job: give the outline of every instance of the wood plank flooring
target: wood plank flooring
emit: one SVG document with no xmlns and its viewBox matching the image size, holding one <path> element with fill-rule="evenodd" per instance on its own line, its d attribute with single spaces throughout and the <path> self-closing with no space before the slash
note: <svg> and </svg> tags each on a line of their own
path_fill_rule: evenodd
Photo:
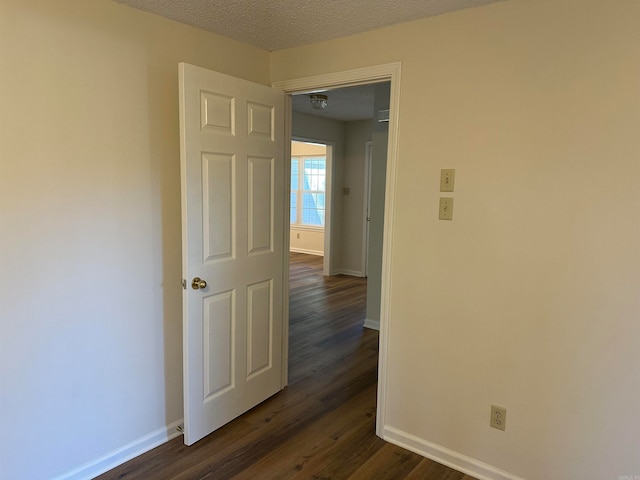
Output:
<svg viewBox="0 0 640 480">
<path fill-rule="evenodd" d="M 375 435 L 375 428 L 378 333 L 362 327 L 365 314 L 366 280 L 347 276 L 322 277 L 322 257 L 291 253 L 290 273 L 290 321 L 289 386 L 273 397 L 190 447 L 186 447 L 181 436 L 100 476 L 100 480 L 126 479 L 131 480 L 212 480 L 235 479 L 391 480 L 475 480 L 470 477 L 383 441 Z"/>
</svg>

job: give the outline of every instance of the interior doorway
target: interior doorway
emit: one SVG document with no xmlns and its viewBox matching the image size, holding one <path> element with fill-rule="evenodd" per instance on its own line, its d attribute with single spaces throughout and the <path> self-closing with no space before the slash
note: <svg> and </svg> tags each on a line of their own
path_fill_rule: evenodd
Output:
<svg viewBox="0 0 640 480">
<path fill-rule="evenodd" d="M 316 93 L 292 95 L 291 129 L 293 140 L 302 139 L 313 142 L 305 147 L 312 150 L 316 144 L 332 142 L 332 171 L 325 177 L 333 187 L 326 197 L 328 204 L 325 228 L 324 275 L 346 275 L 367 278 L 367 307 L 363 323 L 365 327 L 379 330 L 383 235 L 388 135 L 388 116 L 390 97 L 390 82 L 376 82 L 355 86 L 323 90 L 321 109 L 314 102 Z M 291 216 L 290 251 L 316 254 L 320 251 L 310 240 L 320 237 L 321 233 L 304 225 L 299 229 L 300 218 Z M 292 181 L 301 182 L 298 154 L 293 150 L 302 148 L 300 143 L 292 143 Z M 291 208 L 293 213 L 301 200 L 295 194 L 296 185 L 292 185 Z"/>
<path fill-rule="evenodd" d="M 290 205 L 290 251 L 300 253 L 324 257 L 324 249 L 325 241 L 324 236 L 327 207 L 326 200 L 332 194 L 326 190 L 327 167 L 326 144 L 298 141 L 294 139 L 291 143 Z"/>
<path fill-rule="evenodd" d="M 328 202 L 324 256 L 326 261 L 325 275 L 343 274 L 360 277 L 367 277 L 368 267 L 369 239 L 379 237 L 372 251 L 375 264 L 380 265 L 382 254 L 382 229 L 384 214 L 387 137 L 386 123 L 378 124 L 377 115 L 379 110 L 388 111 L 389 99 L 388 81 L 370 84 L 323 90 L 324 109 L 313 108 L 311 100 L 316 94 L 296 94 L 292 96 L 292 118 L 291 127 L 293 140 L 302 140 L 316 144 L 328 144 L 332 151 L 332 163 L 336 166 L 327 176 L 327 181 L 333 188 L 326 198 Z M 318 244 L 304 243 L 304 233 L 297 231 L 291 237 L 291 251 L 316 254 L 319 250 Z M 378 209 L 369 215 L 370 178 L 375 179 L 377 205 Z M 378 227 L 372 237 L 368 223 L 372 216 Z M 320 237 L 318 232 L 310 232 L 305 236 L 310 240 Z M 291 218 L 292 230 L 297 230 L 298 226 L 295 218 Z M 375 149 L 377 153 L 375 166 L 371 160 Z M 296 198 L 292 196 L 291 201 L 294 209 Z M 378 131 L 384 129 L 382 137 Z M 293 150 L 299 144 L 293 143 Z M 380 277 L 380 267 L 376 273 Z M 294 151 L 291 157 L 297 157 Z"/>
<path fill-rule="evenodd" d="M 399 63 L 392 63 L 353 70 L 276 82 L 272 85 L 290 95 L 322 92 L 334 88 L 388 82 L 389 102 L 384 117 L 387 130 L 387 144 L 384 150 L 386 160 L 385 164 L 383 186 L 384 195 L 383 204 L 383 218 L 381 222 L 381 256 L 379 292 L 380 292 L 379 317 L 380 334 L 379 339 L 379 361 L 377 391 L 376 433 L 384 439 L 385 411 L 385 401 L 387 389 L 387 339 L 388 307 L 390 295 L 390 274 L 392 243 L 391 226 L 394 220 L 397 155 L 397 133 L 401 67 Z M 287 125 L 290 133 L 294 122 L 292 114 Z M 285 342 L 289 337 L 285 332 Z"/>
<path fill-rule="evenodd" d="M 334 144 L 319 139 L 294 136 L 291 141 L 290 170 L 289 213 L 289 248 L 290 252 L 320 256 L 323 260 L 323 275 L 331 275 L 330 259 L 331 257 L 332 179 Z"/>
</svg>

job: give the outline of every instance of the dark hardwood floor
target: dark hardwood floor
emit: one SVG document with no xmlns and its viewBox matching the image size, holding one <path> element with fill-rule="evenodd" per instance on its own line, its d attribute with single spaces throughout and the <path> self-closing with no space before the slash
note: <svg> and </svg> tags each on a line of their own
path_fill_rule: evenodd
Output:
<svg viewBox="0 0 640 480">
<path fill-rule="evenodd" d="M 468 476 L 385 442 L 375 435 L 375 428 L 378 333 L 362 327 L 365 314 L 366 280 L 347 276 L 322 277 L 322 258 L 299 254 L 291 254 L 290 281 L 290 321 L 289 386 L 281 392 L 192 446 L 185 447 L 181 436 L 100 476 L 100 480 L 127 479 L 192 480 L 252 479 L 379 480 L 387 479 L 474 480 Z"/>
</svg>

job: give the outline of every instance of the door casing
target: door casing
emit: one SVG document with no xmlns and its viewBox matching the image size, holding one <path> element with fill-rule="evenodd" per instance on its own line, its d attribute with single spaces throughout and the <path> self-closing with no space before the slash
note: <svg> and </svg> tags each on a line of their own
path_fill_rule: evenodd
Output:
<svg viewBox="0 0 640 480">
<path fill-rule="evenodd" d="M 362 256 L 363 276 L 367 278 L 369 269 L 368 266 L 368 255 L 370 231 L 370 212 L 371 190 L 371 178 L 372 156 L 373 142 L 368 140 L 365 144 L 365 169 L 364 196 L 363 203 L 364 207 L 363 216 L 363 228 L 362 251 Z"/>
<path fill-rule="evenodd" d="M 389 81 L 390 85 L 389 131 L 388 136 L 387 163 L 383 236 L 382 268 L 379 355 L 376 431 L 378 436 L 383 437 L 386 415 L 385 403 L 387 388 L 387 361 L 392 255 L 392 226 L 394 222 L 395 206 L 395 195 L 397 172 L 397 148 L 400 90 L 401 70 L 401 62 L 392 63 L 295 79 L 274 82 L 272 86 L 282 90 L 287 94 L 289 103 L 285 107 L 285 130 L 289 136 L 285 146 L 290 145 L 291 135 L 292 115 L 290 105 L 290 94 L 299 94 L 325 90 L 329 88 L 338 88 Z M 285 307 L 285 319 L 283 337 L 285 344 L 284 355 L 288 355 L 288 309 Z M 286 198 L 285 227 L 288 232 L 288 197 Z M 283 268 L 288 283 L 288 262 Z M 287 356 L 283 360 L 283 367 L 286 375 Z M 288 305 L 288 289 L 284 288 L 287 296 L 284 306 Z"/>
</svg>

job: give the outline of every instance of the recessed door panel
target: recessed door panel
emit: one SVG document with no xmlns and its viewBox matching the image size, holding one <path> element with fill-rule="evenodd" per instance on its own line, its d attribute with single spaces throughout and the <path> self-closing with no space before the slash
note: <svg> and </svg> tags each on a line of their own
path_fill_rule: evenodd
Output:
<svg viewBox="0 0 640 480">
<path fill-rule="evenodd" d="M 274 110 L 273 106 L 264 105 L 248 102 L 248 136 L 251 137 L 274 141 Z"/>
<path fill-rule="evenodd" d="M 202 158 L 203 240 L 203 261 L 209 261 L 220 260 L 233 257 L 234 253 L 235 217 L 235 156 L 231 154 L 209 153 L 203 153 Z"/>
<path fill-rule="evenodd" d="M 203 335 L 204 367 L 204 401 L 212 400 L 234 386 L 234 377 L 235 323 L 234 292 L 230 291 L 204 298 L 203 303 L 203 324 L 204 328 Z"/>
<path fill-rule="evenodd" d="M 247 378 L 251 379 L 265 370 L 270 368 L 272 364 L 273 323 L 273 302 L 272 281 L 270 280 L 248 286 L 247 297 L 248 302 L 247 309 L 247 335 L 248 341 Z"/>
<path fill-rule="evenodd" d="M 204 130 L 209 130 L 216 133 L 226 135 L 235 135 L 235 98 L 228 96 L 211 92 L 201 91 L 201 128 Z"/>
<path fill-rule="evenodd" d="M 248 187 L 249 197 L 249 215 L 248 219 L 249 223 L 248 227 L 249 233 L 249 253 L 258 253 L 272 250 L 273 226 L 273 204 L 274 182 L 274 174 L 273 169 L 274 163 L 273 158 L 249 157 L 249 183 Z"/>
</svg>

